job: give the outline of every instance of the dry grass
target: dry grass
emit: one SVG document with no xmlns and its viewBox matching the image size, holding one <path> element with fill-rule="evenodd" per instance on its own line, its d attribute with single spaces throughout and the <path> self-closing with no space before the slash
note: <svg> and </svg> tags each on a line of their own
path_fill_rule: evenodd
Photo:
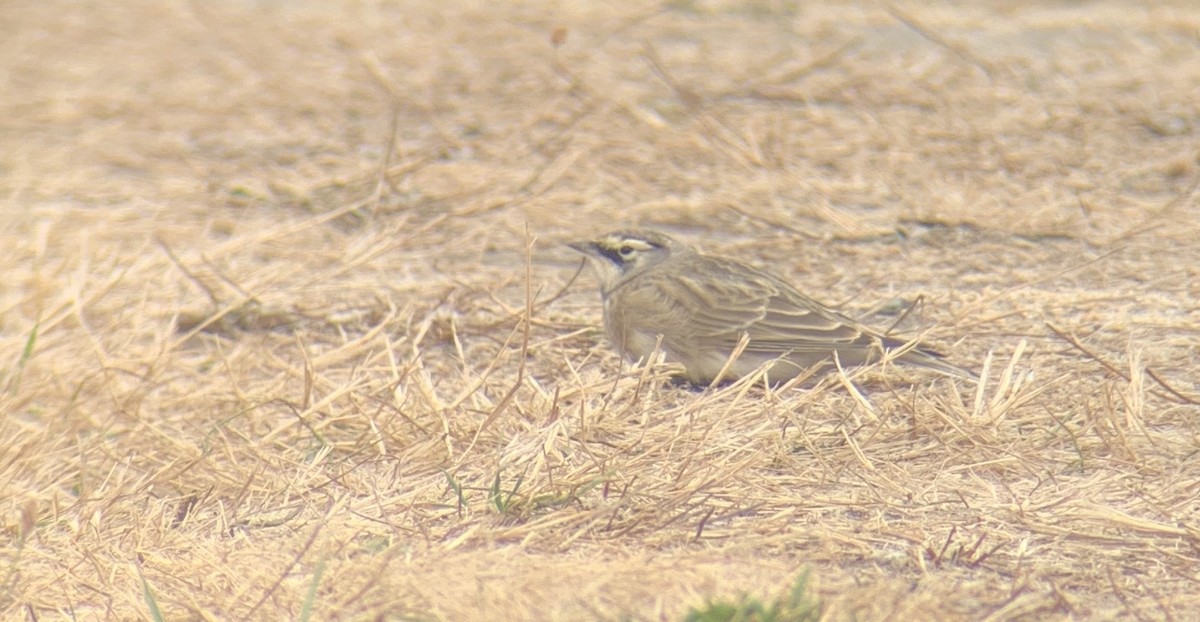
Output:
<svg viewBox="0 0 1200 622">
<path fill-rule="evenodd" d="M 782 598 L 805 569 L 828 620 L 1193 619 L 1200 604 L 1200 218 L 1196 200 L 1200 15 L 1194 5 L 1121 2 L 820 8 L 769 1 L 495 5 L 464 2 L 252 3 L 3 3 L 0 86 L 0 269 L 0 512 L 3 619 L 145 619 L 152 615 L 141 576 L 167 619 L 313 619 L 678 619 L 710 602 Z M 854 370 L 806 389 L 769 390 L 747 383 L 699 393 L 666 382 L 667 369 L 622 366 L 601 339 L 595 285 L 561 243 L 619 224 L 663 227 L 713 250 L 774 267 L 802 287 L 884 328 L 913 300 L 925 301 L 899 327 L 989 375 L 981 389 L 897 368 Z"/>
</svg>

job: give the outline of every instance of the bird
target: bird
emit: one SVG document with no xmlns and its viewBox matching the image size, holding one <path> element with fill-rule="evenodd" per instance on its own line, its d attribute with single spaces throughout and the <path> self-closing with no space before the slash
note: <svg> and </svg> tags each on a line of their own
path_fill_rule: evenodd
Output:
<svg viewBox="0 0 1200 622">
<path fill-rule="evenodd" d="M 696 385 L 712 385 L 745 377 L 763 368 L 768 383 L 776 386 L 835 358 L 843 366 L 857 366 L 879 360 L 885 351 L 899 350 L 894 361 L 932 370 L 951 377 L 979 381 L 972 371 L 946 362 L 941 354 L 880 333 L 800 292 L 781 278 L 731 258 L 705 254 L 665 234 L 649 230 L 617 230 L 591 240 L 568 243 L 568 247 L 583 254 L 598 279 L 603 303 L 603 321 L 607 336 L 618 351 L 630 360 L 646 359 L 659 350 L 667 361 L 682 364 L 685 379 Z"/>
</svg>

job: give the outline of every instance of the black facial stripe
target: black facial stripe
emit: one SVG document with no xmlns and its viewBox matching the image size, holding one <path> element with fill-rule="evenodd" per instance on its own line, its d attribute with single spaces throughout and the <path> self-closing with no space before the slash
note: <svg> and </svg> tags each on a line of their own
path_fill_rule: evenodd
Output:
<svg viewBox="0 0 1200 622">
<path fill-rule="evenodd" d="M 610 243 L 601 244 L 599 243 L 595 244 L 596 249 L 609 260 L 624 270 L 630 266 L 630 261 L 631 257 L 624 257 L 620 254 L 622 249 L 630 249 L 643 252 L 662 248 L 661 244 L 638 238 L 640 239 L 632 239 L 627 242 L 615 246 Z M 645 248 L 638 248 L 644 244 Z"/>
<path fill-rule="evenodd" d="M 620 255 L 618 251 L 614 249 L 606 247 L 600 247 L 599 249 L 600 253 L 619 266 L 623 266 L 627 263 Z"/>
</svg>

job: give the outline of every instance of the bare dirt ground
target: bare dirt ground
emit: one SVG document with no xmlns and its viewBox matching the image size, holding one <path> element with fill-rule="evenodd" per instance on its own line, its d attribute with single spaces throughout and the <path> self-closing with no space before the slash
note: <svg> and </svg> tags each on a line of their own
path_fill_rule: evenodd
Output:
<svg viewBox="0 0 1200 622">
<path fill-rule="evenodd" d="M 826 620 L 1196 619 L 1200 604 L 1200 213 L 1196 193 L 1200 128 L 1200 10 L 1191 2 L 992 3 L 819 6 L 788 2 L 565 2 L 552 5 L 460 2 L 16 2 L 0 3 L 0 415 L 0 618 L 14 620 L 163 618 L 173 620 L 682 620 L 689 610 L 781 602 L 806 571 L 805 604 L 819 603 Z M 745 384 L 698 392 L 668 382 L 669 368 L 623 364 L 602 339 L 596 283 L 562 243 L 628 225 L 654 227 L 780 273 L 804 290 L 879 328 L 922 337 L 957 363 L 987 372 L 983 387 L 887 365 L 780 391 Z"/>
</svg>

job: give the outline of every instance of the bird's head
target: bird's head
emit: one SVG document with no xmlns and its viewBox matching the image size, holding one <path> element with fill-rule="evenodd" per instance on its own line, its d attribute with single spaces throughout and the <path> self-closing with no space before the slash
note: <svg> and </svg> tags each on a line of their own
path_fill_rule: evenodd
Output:
<svg viewBox="0 0 1200 622">
<path fill-rule="evenodd" d="M 614 231 L 589 241 L 575 242 L 567 245 L 585 255 L 600 281 L 602 291 L 606 293 L 626 279 L 666 260 L 674 254 L 693 252 L 690 248 L 665 235 L 649 231 Z"/>
</svg>

